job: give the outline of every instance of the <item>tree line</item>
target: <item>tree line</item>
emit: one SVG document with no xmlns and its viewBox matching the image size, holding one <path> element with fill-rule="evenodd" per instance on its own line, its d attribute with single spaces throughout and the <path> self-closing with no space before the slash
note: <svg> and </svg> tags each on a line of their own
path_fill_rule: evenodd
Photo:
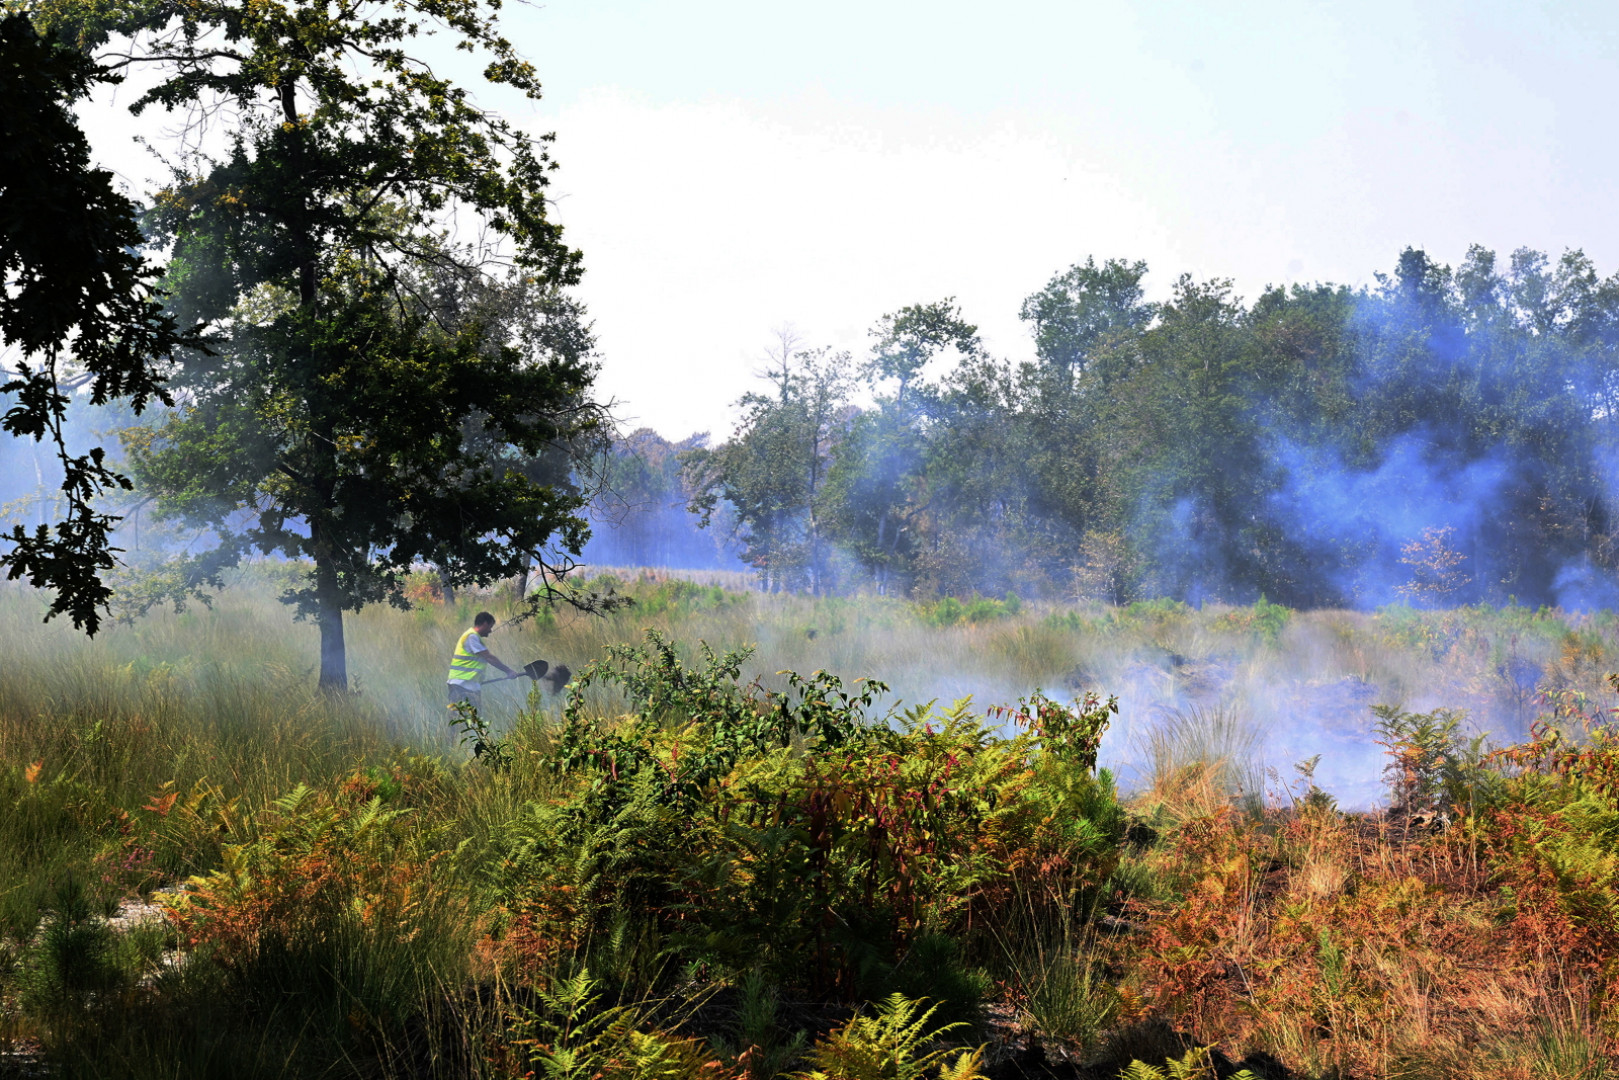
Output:
<svg viewBox="0 0 1619 1080">
<path fill-rule="evenodd" d="M 1619 412 L 1619 276 L 1602 278 L 1583 252 L 1497 254 L 1475 245 L 1454 268 L 1410 248 L 1368 288 L 1326 284 L 1268 288 L 1246 303 L 1226 280 L 1178 279 L 1163 303 L 1145 299 L 1145 262 L 1089 259 L 1057 275 L 1025 300 L 1019 313 L 1034 339 L 1033 359 L 1014 363 L 991 355 L 952 299 L 907 307 L 878 319 L 863 357 L 778 341 L 761 390 L 742 397 L 743 418 L 729 441 L 682 454 L 682 481 L 699 523 L 728 530 L 766 588 L 820 592 L 855 590 L 926 596 L 1006 593 L 1123 602 L 1149 597 L 1245 602 L 1262 597 L 1297 607 L 1382 604 L 1399 598 L 1587 605 L 1611 603 L 1616 558 L 1613 504 Z"/>
</svg>

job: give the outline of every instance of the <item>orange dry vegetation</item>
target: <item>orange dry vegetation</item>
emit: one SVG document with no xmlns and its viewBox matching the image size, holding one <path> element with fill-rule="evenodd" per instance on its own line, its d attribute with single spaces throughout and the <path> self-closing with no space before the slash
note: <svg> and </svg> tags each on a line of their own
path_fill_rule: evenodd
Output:
<svg viewBox="0 0 1619 1080">
<path fill-rule="evenodd" d="M 1237 1059 L 1269 1054 L 1306 1075 L 1387 1076 L 1396 1074 L 1546 1076 L 1547 1043 L 1566 1043 L 1590 1058 L 1590 1076 L 1615 1049 L 1612 998 L 1619 945 L 1611 876 L 1572 874 L 1543 841 L 1567 824 L 1555 814 L 1514 803 L 1436 834 L 1379 817 L 1351 817 L 1321 808 L 1273 812 L 1254 821 L 1224 809 L 1188 822 L 1153 856 L 1157 872 L 1182 893 L 1181 899 L 1133 904 L 1142 932 L 1111 941 L 1109 961 L 1160 1018 Z"/>
</svg>

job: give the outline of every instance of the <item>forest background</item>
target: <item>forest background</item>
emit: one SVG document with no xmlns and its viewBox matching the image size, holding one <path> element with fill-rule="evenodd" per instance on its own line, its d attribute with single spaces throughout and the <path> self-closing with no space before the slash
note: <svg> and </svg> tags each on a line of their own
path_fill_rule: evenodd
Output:
<svg viewBox="0 0 1619 1080">
<path fill-rule="evenodd" d="M 1153 597 L 1250 603 L 1262 596 L 1293 607 L 1370 607 L 1392 602 L 1608 605 L 1614 600 L 1613 469 L 1619 279 L 1603 279 L 1582 252 L 1497 254 L 1475 245 L 1454 268 L 1410 247 L 1370 290 L 1329 284 L 1272 288 L 1246 303 L 1227 281 L 1179 277 L 1166 303 L 1144 300 L 1145 263 L 1086 259 L 1027 297 L 1019 313 L 1033 335 L 1034 359 L 1016 362 L 990 356 L 952 300 L 909 306 L 876 321 L 867 356 L 812 347 L 784 330 L 766 357 L 763 389 L 742 397 L 743 419 L 729 439 L 711 447 L 703 435 L 676 444 L 645 428 L 617 442 L 607 462 L 609 500 L 591 553 L 606 564 L 724 566 L 732 552 L 771 590 L 900 592 L 921 598 L 1017 595 L 1118 603 Z M 704 545 L 691 525 L 711 527 L 720 545 Z"/>
</svg>

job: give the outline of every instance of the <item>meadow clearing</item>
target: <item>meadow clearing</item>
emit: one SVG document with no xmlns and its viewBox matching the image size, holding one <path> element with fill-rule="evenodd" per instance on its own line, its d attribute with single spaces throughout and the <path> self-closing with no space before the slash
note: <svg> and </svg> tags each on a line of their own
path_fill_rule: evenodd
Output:
<svg viewBox="0 0 1619 1080">
<path fill-rule="evenodd" d="M 767 596 L 720 577 L 698 582 L 632 570 L 601 580 L 637 602 L 607 617 L 565 613 L 499 629 L 490 645 L 512 665 L 541 657 L 574 669 L 569 695 L 491 685 L 476 724 L 442 704 L 445 659 L 475 610 L 509 611 L 512 591 L 445 599 L 421 581 L 415 611 L 370 608 L 347 621 L 354 694 L 337 700 L 314 690 L 314 633 L 274 601 L 278 572 L 260 567 L 204 606 L 112 627 L 91 641 L 41 616 L 34 593 L 0 589 L 0 1072 L 79 1076 L 849 1077 L 1090 1076 L 1606 1076 L 1619 1027 L 1619 756 L 1606 730 L 1619 621 L 1520 608 L 1362 613 L 1148 603 L 1121 609 L 1030 606 L 1012 597 L 920 605 L 894 599 Z"/>
</svg>

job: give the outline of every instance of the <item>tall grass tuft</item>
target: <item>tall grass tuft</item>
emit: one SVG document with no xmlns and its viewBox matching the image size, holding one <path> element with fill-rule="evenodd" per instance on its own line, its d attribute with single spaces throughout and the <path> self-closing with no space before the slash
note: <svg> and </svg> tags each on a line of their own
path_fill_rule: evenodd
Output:
<svg viewBox="0 0 1619 1080">
<path fill-rule="evenodd" d="M 1253 814 L 1263 807 L 1265 769 L 1259 755 L 1263 733 L 1249 716 L 1230 706 L 1203 707 L 1190 706 L 1165 710 L 1145 734 L 1145 755 L 1150 767 L 1149 799 L 1175 820 L 1208 815 L 1220 806 L 1234 804 Z"/>
</svg>

